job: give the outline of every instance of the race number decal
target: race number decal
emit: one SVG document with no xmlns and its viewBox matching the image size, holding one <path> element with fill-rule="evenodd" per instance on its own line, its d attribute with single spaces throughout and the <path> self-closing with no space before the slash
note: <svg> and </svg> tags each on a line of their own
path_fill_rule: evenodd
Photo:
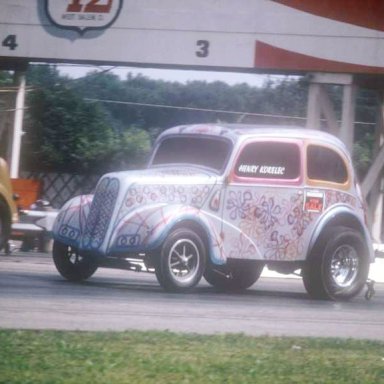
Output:
<svg viewBox="0 0 384 384">
<path fill-rule="evenodd" d="M 81 34 L 90 29 L 105 29 L 111 26 L 118 17 L 122 7 L 123 0 L 69 0 L 65 1 L 49 0 L 45 0 L 45 7 L 46 13 L 51 22 L 59 28 L 76 30 Z"/>
<path fill-rule="evenodd" d="M 306 191 L 305 195 L 304 204 L 304 211 L 311 212 L 321 213 L 323 211 L 325 198 L 323 192 L 311 191 Z"/>
</svg>

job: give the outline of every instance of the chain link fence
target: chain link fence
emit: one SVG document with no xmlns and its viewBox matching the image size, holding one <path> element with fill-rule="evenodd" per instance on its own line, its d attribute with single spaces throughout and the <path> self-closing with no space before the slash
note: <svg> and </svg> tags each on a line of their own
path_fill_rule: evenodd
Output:
<svg viewBox="0 0 384 384">
<path fill-rule="evenodd" d="M 86 175 L 64 174 L 53 173 L 35 172 L 24 172 L 20 175 L 22 178 L 38 180 L 42 182 L 42 192 L 40 198 L 49 201 L 53 208 L 61 208 L 66 201 L 75 196 L 82 194 L 87 194 L 92 193 L 100 177 L 99 175 Z"/>
</svg>

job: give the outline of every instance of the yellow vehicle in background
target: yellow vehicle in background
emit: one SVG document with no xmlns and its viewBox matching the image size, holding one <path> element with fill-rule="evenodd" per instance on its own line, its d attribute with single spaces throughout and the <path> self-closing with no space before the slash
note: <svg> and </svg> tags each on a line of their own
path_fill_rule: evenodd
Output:
<svg viewBox="0 0 384 384">
<path fill-rule="evenodd" d="M 6 247 L 11 234 L 11 230 L 12 222 L 17 221 L 18 214 L 17 213 L 17 208 L 15 203 L 7 164 L 4 159 L 0 158 L 0 250 Z"/>
</svg>

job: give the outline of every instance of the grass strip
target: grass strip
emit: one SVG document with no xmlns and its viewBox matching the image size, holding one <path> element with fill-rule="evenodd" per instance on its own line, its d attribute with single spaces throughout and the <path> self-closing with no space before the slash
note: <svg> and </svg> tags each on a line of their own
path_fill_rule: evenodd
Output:
<svg viewBox="0 0 384 384">
<path fill-rule="evenodd" d="M 183 383 L 274 383 L 384 383 L 384 343 L 369 341 L 330 339 L 301 338 L 251 337 L 240 334 L 206 336 L 191 334 L 177 334 L 168 332 L 76 332 L 0 330 L 0 383 L 85 383 L 154 383 L 158 384 Z"/>
</svg>

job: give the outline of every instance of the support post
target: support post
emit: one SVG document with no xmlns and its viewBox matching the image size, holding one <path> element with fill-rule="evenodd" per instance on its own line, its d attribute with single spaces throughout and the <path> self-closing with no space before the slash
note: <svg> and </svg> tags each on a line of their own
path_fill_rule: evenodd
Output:
<svg viewBox="0 0 384 384">
<path fill-rule="evenodd" d="M 25 96 L 26 82 L 25 73 L 16 71 L 14 77 L 14 82 L 18 87 L 16 98 L 13 130 L 12 141 L 12 148 L 10 168 L 10 174 L 11 178 L 18 178 L 19 174 L 20 157 L 21 145 L 21 140 L 23 133 L 22 129 L 23 125 L 24 110 L 25 102 Z"/>
<path fill-rule="evenodd" d="M 343 91 L 342 114 L 342 119 L 340 129 L 340 138 L 345 144 L 350 152 L 352 153 L 354 140 L 354 126 L 355 112 L 356 90 L 356 86 L 352 83 L 343 85 Z"/>
<path fill-rule="evenodd" d="M 324 116 L 328 129 L 332 133 L 339 136 L 351 152 L 353 148 L 354 126 L 354 119 L 355 103 L 356 87 L 353 83 L 353 76 L 348 74 L 315 73 L 310 76 L 310 81 L 308 98 L 307 117 L 307 128 L 321 129 L 321 118 Z M 343 87 L 343 95 L 342 116 L 341 125 L 337 120 L 336 115 L 331 100 L 326 91 L 325 84 L 335 84 Z"/>
<path fill-rule="evenodd" d="M 319 130 L 321 128 L 320 123 L 321 115 L 321 111 L 319 107 L 320 89 L 320 84 L 312 82 L 310 82 L 309 87 L 308 95 L 307 112 L 307 122 L 306 127 L 309 129 L 315 129 Z"/>
<path fill-rule="evenodd" d="M 320 90 L 320 95 L 319 104 L 324 117 L 326 122 L 327 127 L 329 132 L 335 135 L 338 135 L 339 127 L 338 121 L 330 98 L 326 91 L 325 87 L 322 83 Z"/>
</svg>

